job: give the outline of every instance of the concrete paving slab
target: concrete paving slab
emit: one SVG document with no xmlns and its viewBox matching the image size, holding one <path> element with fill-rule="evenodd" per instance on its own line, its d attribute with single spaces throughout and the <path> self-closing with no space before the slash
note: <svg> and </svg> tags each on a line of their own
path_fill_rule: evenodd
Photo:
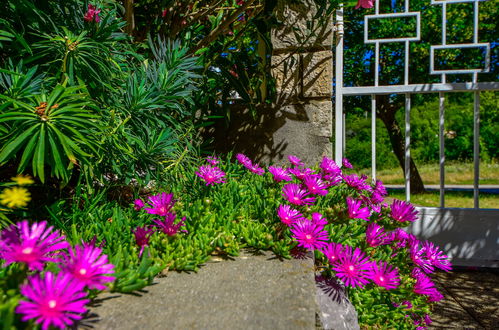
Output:
<svg viewBox="0 0 499 330">
<path fill-rule="evenodd" d="M 133 329 L 315 329 L 316 299 L 313 260 L 308 258 L 281 261 L 268 252 L 255 255 L 244 251 L 239 257 L 221 262 L 211 262 L 202 267 L 198 273 L 182 273 L 172 272 L 163 278 L 157 278 L 154 285 L 147 288 L 141 296 L 108 293 L 101 295 L 99 304 L 91 309 L 88 318 L 82 321 L 78 329 L 118 329 L 122 330 Z"/>
<path fill-rule="evenodd" d="M 460 329 L 499 329 L 499 277 L 496 271 L 472 270 L 459 270 L 448 273 L 438 272 L 432 276 L 435 280 L 439 289 L 445 295 L 446 299 L 437 303 L 432 317 L 434 321 L 431 328 L 440 329 L 444 328 L 447 329 L 453 328 Z"/>
</svg>

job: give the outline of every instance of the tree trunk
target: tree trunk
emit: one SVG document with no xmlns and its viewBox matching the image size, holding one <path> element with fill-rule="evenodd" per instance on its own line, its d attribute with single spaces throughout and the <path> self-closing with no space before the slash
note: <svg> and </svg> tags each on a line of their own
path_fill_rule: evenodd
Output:
<svg viewBox="0 0 499 330">
<path fill-rule="evenodd" d="M 376 97 L 379 103 L 378 112 L 378 116 L 383 122 L 388 132 L 393 151 L 401 167 L 405 178 L 405 141 L 400 126 L 395 118 L 395 114 L 399 107 L 389 102 L 388 97 L 384 95 Z M 411 156 L 410 158 L 410 190 L 411 194 L 416 194 L 425 192 L 424 185 L 418 170 Z"/>
<path fill-rule="evenodd" d="M 125 30 L 127 34 L 132 35 L 135 28 L 134 13 L 134 0 L 124 0 L 125 15 L 125 19 L 127 23 L 126 27 L 125 25 Z"/>
</svg>

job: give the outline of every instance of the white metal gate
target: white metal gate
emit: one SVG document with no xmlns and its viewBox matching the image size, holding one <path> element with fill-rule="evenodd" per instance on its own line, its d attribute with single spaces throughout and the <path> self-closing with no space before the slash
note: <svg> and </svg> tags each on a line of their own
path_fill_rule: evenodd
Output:
<svg viewBox="0 0 499 330">
<path fill-rule="evenodd" d="M 418 93 L 439 93 L 439 145 L 440 173 L 440 208 L 420 208 L 421 221 L 413 225 L 412 232 L 423 238 L 430 238 L 441 245 L 457 264 L 480 266 L 499 266 L 499 210 L 479 210 L 479 145 L 480 91 L 491 90 L 499 90 L 499 82 L 478 82 L 478 74 L 490 71 L 490 43 L 479 42 L 479 0 L 431 0 L 431 6 L 442 6 L 441 25 L 441 44 L 430 46 L 430 57 L 429 70 L 431 74 L 440 75 L 440 83 L 411 84 L 409 74 L 410 52 L 410 42 L 421 41 L 421 24 L 424 19 L 421 12 L 411 12 L 409 0 L 405 0 L 403 13 L 380 13 L 379 0 L 375 4 L 375 15 L 364 15 L 364 44 L 375 44 L 374 61 L 374 86 L 345 87 L 343 82 L 344 72 L 343 67 L 344 31 L 343 6 L 337 9 L 335 27 L 336 34 L 335 71 L 336 81 L 335 90 L 335 160 L 341 164 L 345 143 L 344 131 L 345 123 L 343 104 L 344 96 L 371 95 L 372 179 L 376 179 L 376 95 L 387 94 L 405 94 L 405 183 L 406 199 L 410 202 L 410 149 L 411 125 L 410 121 L 411 95 Z M 474 209 L 453 209 L 445 208 L 445 156 L 444 151 L 445 95 L 450 92 L 474 92 L 473 145 L 474 173 L 473 193 L 474 191 Z M 447 33 L 447 7 L 456 3 L 473 3 L 473 43 L 463 44 L 448 44 L 446 39 Z M 405 44 L 404 71 L 404 85 L 379 85 L 380 59 L 380 44 L 395 42 Z M 484 65 L 480 68 L 449 70 L 436 69 L 434 61 L 435 50 L 447 49 L 478 48 L 484 49 L 485 55 Z M 374 19 L 397 18 L 412 17 L 416 20 L 415 36 L 386 39 L 373 39 L 369 37 L 369 22 Z M 457 83 L 446 82 L 446 74 L 472 74 L 472 81 Z"/>
</svg>

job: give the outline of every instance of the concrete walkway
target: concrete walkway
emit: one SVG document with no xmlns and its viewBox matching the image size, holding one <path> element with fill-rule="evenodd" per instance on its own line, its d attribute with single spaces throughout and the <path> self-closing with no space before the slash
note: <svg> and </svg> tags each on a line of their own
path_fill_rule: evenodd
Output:
<svg viewBox="0 0 499 330">
<path fill-rule="evenodd" d="M 430 329 L 486 329 L 495 330 L 499 329 L 499 275 L 498 270 L 467 270 L 459 269 L 449 273 L 439 272 L 433 276 L 446 299 L 436 304 L 436 307 L 432 316 L 433 322 Z"/>
<path fill-rule="evenodd" d="M 315 294 L 316 290 L 312 258 L 306 258 L 280 261 L 273 254 L 267 252 L 254 255 L 247 252 L 231 260 L 219 260 L 211 261 L 201 268 L 199 272 L 190 274 L 173 272 L 168 273 L 166 277 L 156 279 L 155 284 L 149 287 L 140 295 L 108 294 L 101 295 L 97 305 L 92 308 L 87 318 L 80 323 L 79 329 L 117 329 L 124 330 L 131 329 L 208 329 L 315 329 L 317 308 Z"/>
</svg>

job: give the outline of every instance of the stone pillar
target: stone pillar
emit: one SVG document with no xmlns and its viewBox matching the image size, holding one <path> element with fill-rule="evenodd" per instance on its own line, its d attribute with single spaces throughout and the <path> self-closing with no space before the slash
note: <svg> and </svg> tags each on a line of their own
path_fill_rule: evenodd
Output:
<svg viewBox="0 0 499 330">
<path fill-rule="evenodd" d="M 306 164 L 311 166 L 320 161 L 323 155 L 332 157 L 332 74 L 332 17 L 313 18 L 317 12 L 317 8 L 313 0 L 303 0 L 297 1 L 279 0 L 275 10 L 277 18 L 282 24 L 272 31 L 273 52 L 271 62 L 273 76 L 276 80 L 277 96 L 272 106 L 262 106 L 258 108 L 256 117 L 252 115 L 246 106 L 241 103 L 233 105 L 230 109 L 230 126 L 219 125 L 214 131 L 215 145 L 216 152 L 224 153 L 230 151 L 245 153 L 252 159 L 263 164 L 280 164 L 287 163 L 287 155 L 292 154 L 301 158 Z"/>
<path fill-rule="evenodd" d="M 277 118 L 281 118 L 282 123 L 278 129 L 273 132 L 273 139 L 274 149 L 280 151 L 270 159 L 277 163 L 283 162 L 288 154 L 296 155 L 305 161 L 308 165 L 312 165 L 319 161 L 323 155 L 332 157 L 332 83 L 333 79 L 332 56 L 332 41 L 333 33 L 332 16 L 328 17 L 314 18 L 317 12 L 317 8 L 314 0 L 305 0 L 295 3 L 284 0 L 279 0 L 276 10 L 277 19 L 284 24 L 272 31 L 272 43 L 273 47 L 272 62 L 272 74 L 276 80 L 277 98 L 273 106 Z"/>
</svg>

